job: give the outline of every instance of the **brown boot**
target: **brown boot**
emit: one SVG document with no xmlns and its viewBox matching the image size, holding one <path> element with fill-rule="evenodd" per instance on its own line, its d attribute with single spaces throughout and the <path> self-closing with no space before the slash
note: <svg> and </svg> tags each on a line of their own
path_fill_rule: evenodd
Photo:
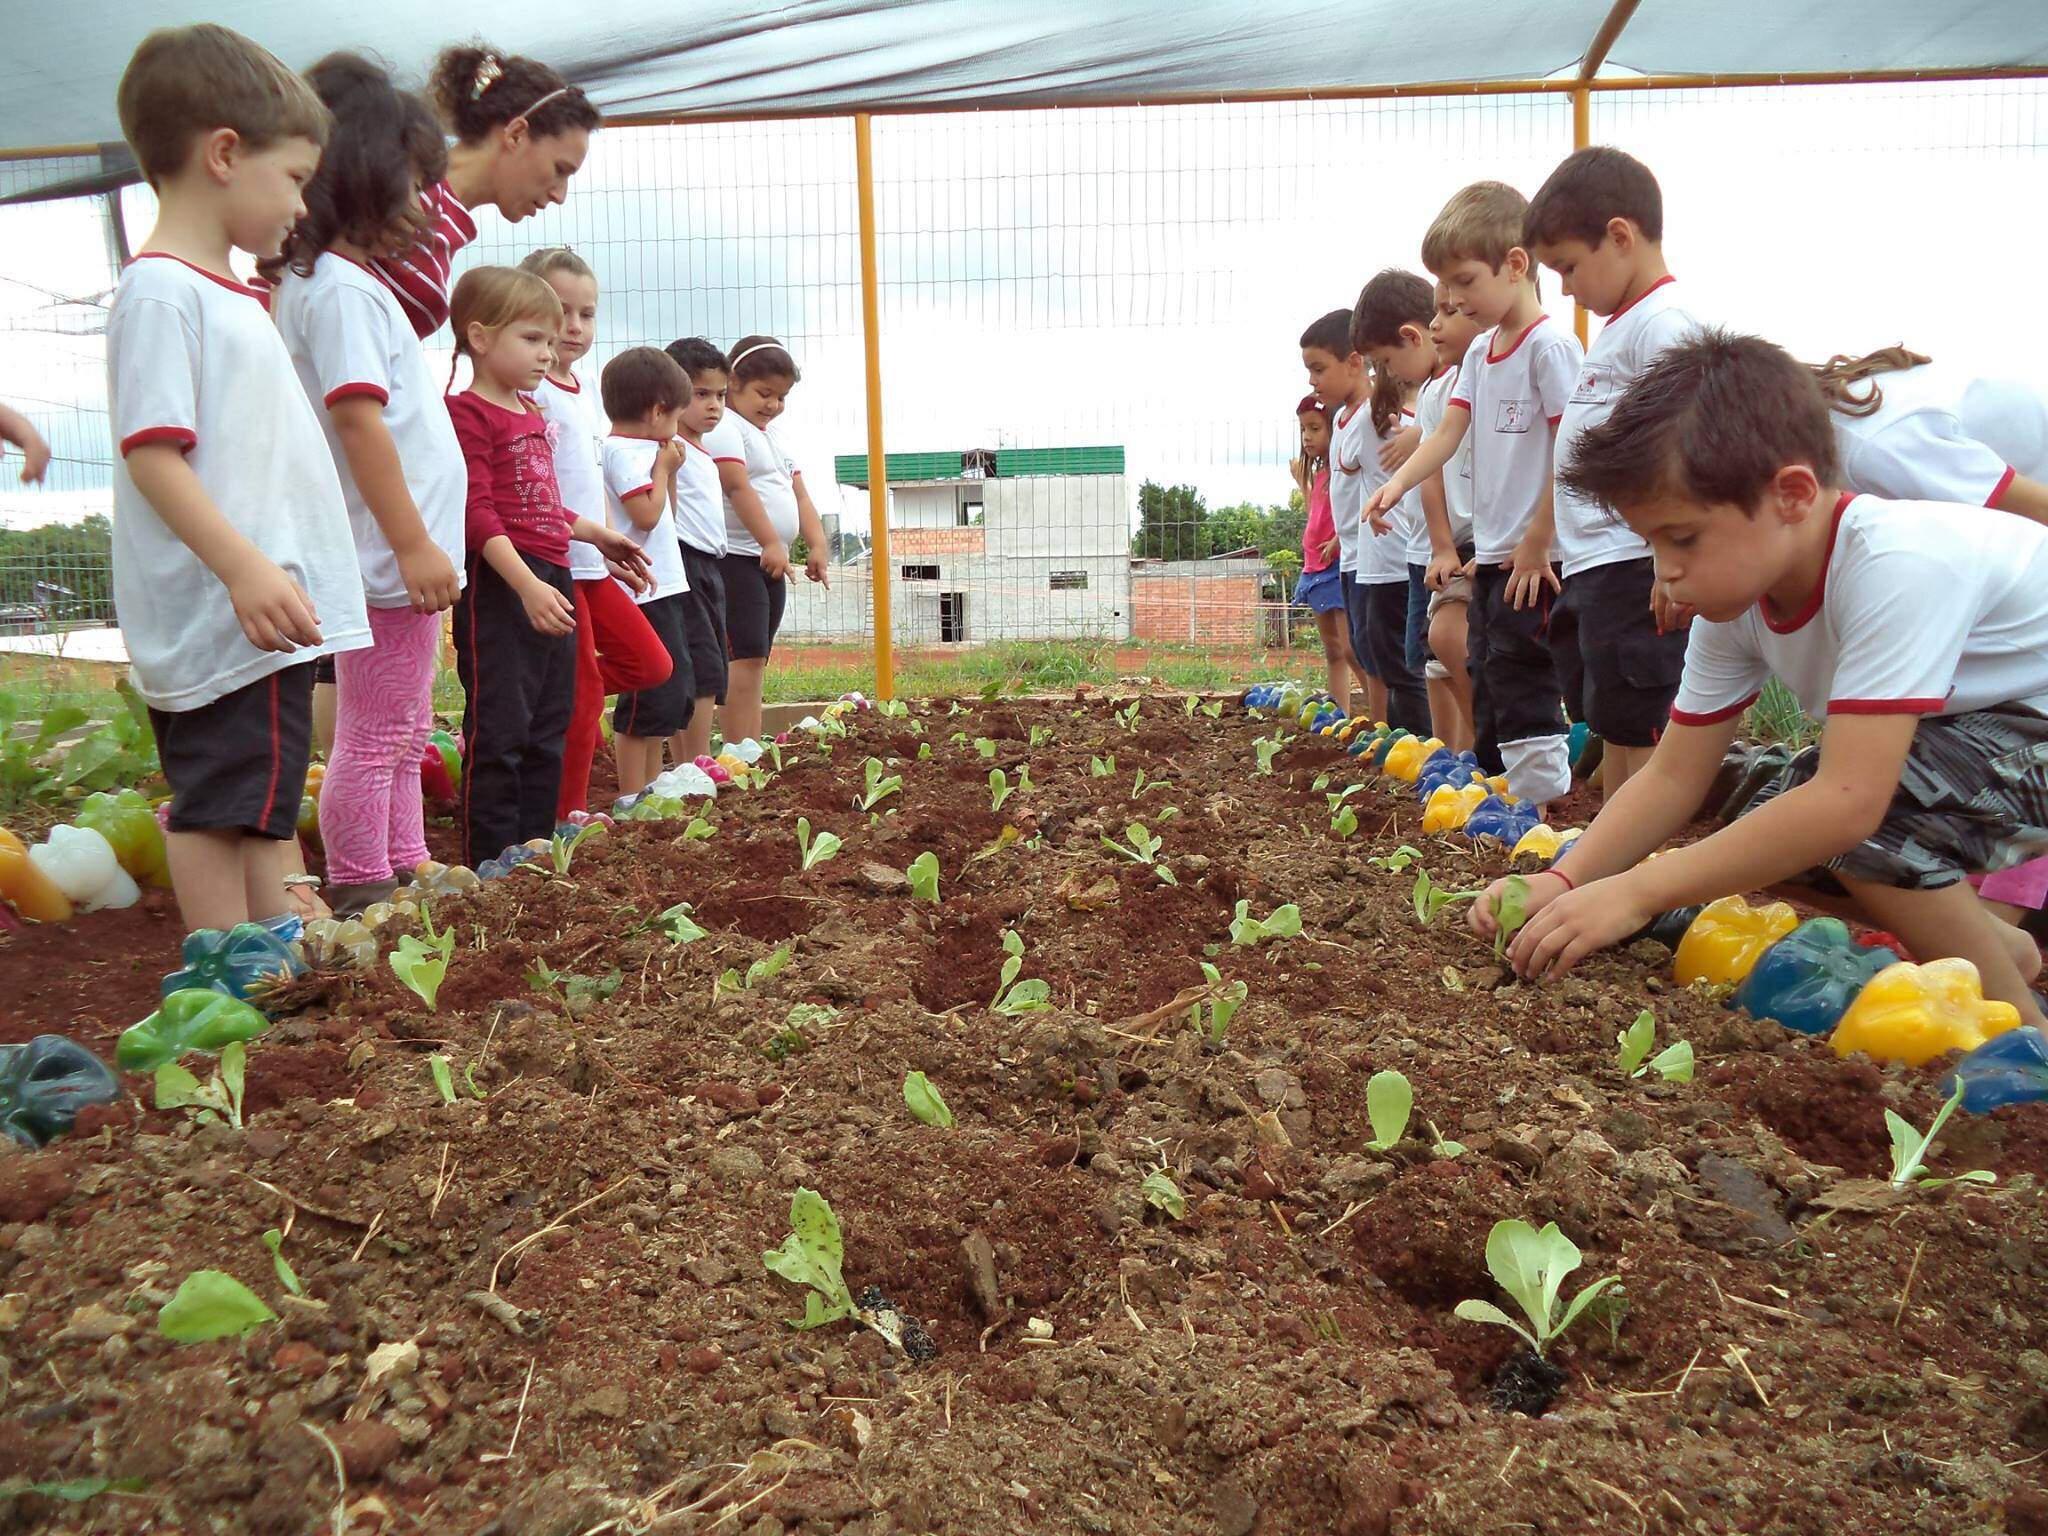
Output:
<svg viewBox="0 0 2048 1536">
<path fill-rule="evenodd" d="M 333 916 L 342 919 L 358 916 L 371 905 L 391 900 L 400 883 L 394 879 L 353 885 L 337 885 L 329 887 L 327 894 L 327 904 Z"/>
</svg>

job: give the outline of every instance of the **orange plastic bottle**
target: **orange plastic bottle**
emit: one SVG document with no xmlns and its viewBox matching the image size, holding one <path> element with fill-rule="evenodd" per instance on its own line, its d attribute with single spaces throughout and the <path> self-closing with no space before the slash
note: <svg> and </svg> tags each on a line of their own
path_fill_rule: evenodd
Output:
<svg viewBox="0 0 2048 1536">
<path fill-rule="evenodd" d="M 23 917 L 37 922 L 56 923 L 68 921 L 73 915 L 72 904 L 59 888 L 29 859 L 25 845 L 15 834 L 0 828 L 0 893 Z"/>
</svg>

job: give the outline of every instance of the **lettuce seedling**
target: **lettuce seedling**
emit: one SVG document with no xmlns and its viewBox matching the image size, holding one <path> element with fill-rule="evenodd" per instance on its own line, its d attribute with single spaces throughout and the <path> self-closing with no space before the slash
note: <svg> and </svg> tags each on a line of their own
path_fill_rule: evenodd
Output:
<svg viewBox="0 0 2048 1536">
<path fill-rule="evenodd" d="M 763 1251 L 763 1264 L 771 1273 L 807 1289 L 804 1316 L 788 1320 L 790 1327 L 807 1330 L 854 1315 L 854 1301 L 842 1275 L 843 1245 L 840 1227 L 828 1203 L 816 1192 L 801 1186 L 792 1198 L 789 1220 L 792 1229 L 779 1248 Z"/>
<path fill-rule="evenodd" d="M 283 1234 L 281 1229 L 271 1228 L 262 1233 L 261 1238 L 271 1255 L 278 1280 L 290 1294 L 297 1296 L 304 1295 L 304 1287 L 294 1269 L 281 1253 Z"/>
<path fill-rule="evenodd" d="M 178 1343 L 205 1342 L 224 1337 L 239 1337 L 277 1318 L 264 1302 L 239 1281 L 220 1270 L 199 1270 L 187 1276 L 172 1299 L 160 1308 L 157 1331 L 164 1337 Z"/>
<path fill-rule="evenodd" d="M 1955 1090 L 1936 1115 L 1926 1132 L 1922 1134 L 1895 1112 L 1889 1109 L 1883 1113 L 1890 1137 L 1892 1162 L 1891 1187 L 1900 1190 L 1913 1185 L 1931 1189 L 1950 1182 L 1996 1183 L 1996 1174 L 1986 1170 L 1974 1170 L 1948 1178 L 1929 1177 L 1925 1167 L 1925 1155 L 1948 1119 L 1962 1103 L 1964 1085 L 1958 1080 Z"/>
<path fill-rule="evenodd" d="M 1116 771 L 1116 760 L 1113 754 L 1105 756 L 1090 756 L 1089 773 L 1092 778 L 1112 777 Z"/>
<path fill-rule="evenodd" d="M 911 711 L 905 701 L 892 699 L 880 701 L 876 706 L 878 713 L 884 718 L 900 718 L 907 717 Z"/>
<path fill-rule="evenodd" d="M 1122 729 L 1129 733 L 1135 733 L 1140 715 L 1142 701 L 1134 699 L 1126 708 L 1115 712 L 1115 718 Z"/>
<path fill-rule="evenodd" d="M 677 903 L 662 911 L 655 920 L 674 944 L 681 945 L 691 943 L 706 937 L 708 931 L 694 921 L 692 915 L 693 907 L 689 901 Z"/>
<path fill-rule="evenodd" d="M 1200 967 L 1211 989 L 1223 989 L 1210 999 L 1199 1000 L 1189 1008 L 1189 1022 L 1207 1043 L 1221 1045 L 1231 1021 L 1248 996 L 1248 985 L 1240 979 L 1223 988 L 1220 970 L 1208 961 L 1200 961 Z M 1207 1012 L 1207 1024 L 1203 1022 L 1205 1008 Z"/>
<path fill-rule="evenodd" d="M 1241 899 L 1236 903 L 1230 928 L 1231 944 L 1255 946 L 1268 939 L 1286 939 L 1299 936 L 1302 928 L 1298 905 L 1291 902 L 1278 907 L 1264 920 L 1249 917 L 1249 902 Z"/>
<path fill-rule="evenodd" d="M 939 1091 L 922 1071 L 912 1071 L 906 1074 L 903 1086 L 904 1099 L 911 1114 L 921 1124 L 941 1128 L 950 1129 L 954 1127 L 954 1118 Z"/>
<path fill-rule="evenodd" d="M 424 935 L 403 935 L 388 960 L 394 975 L 423 1001 L 430 1011 L 437 1011 L 437 995 L 452 957 L 455 940 L 453 927 L 437 931 L 434 927 L 428 906 L 422 902 L 419 911 Z"/>
<path fill-rule="evenodd" d="M 1340 840 L 1347 839 L 1356 833 L 1358 826 L 1358 819 L 1354 808 L 1347 804 L 1339 806 L 1332 814 L 1331 823 L 1332 833 Z"/>
<path fill-rule="evenodd" d="M 1049 1009 L 1050 984 L 1041 979 L 1017 980 L 1023 964 L 1024 945 L 1020 936 L 1013 930 L 1006 930 L 1001 943 L 1007 957 L 1002 965 L 998 989 L 990 1005 L 992 1011 L 1008 1017 Z"/>
<path fill-rule="evenodd" d="M 1134 822 L 1127 826 L 1125 833 L 1127 845 L 1107 836 L 1100 838 L 1105 847 L 1136 863 L 1155 864 L 1157 852 L 1163 844 L 1163 839 L 1149 831 L 1142 823 Z"/>
<path fill-rule="evenodd" d="M 445 1104 L 456 1103 L 457 1096 L 454 1086 L 451 1063 L 445 1054 L 435 1053 L 429 1056 L 427 1060 L 431 1078 Z"/>
<path fill-rule="evenodd" d="M 1043 725 L 1032 725 L 1028 732 L 1028 746 L 1034 750 L 1052 737 L 1051 729 Z"/>
<path fill-rule="evenodd" d="M 574 855 L 583 841 L 603 830 L 603 823 L 591 822 L 570 832 L 556 834 L 550 839 L 549 852 L 550 863 L 558 877 L 567 877 Z"/>
<path fill-rule="evenodd" d="M 1421 852 L 1412 846 L 1403 844 L 1391 853 L 1382 857 L 1371 857 L 1366 861 L 1369 866 L 1377 868 L 1389 873 L 1400 873 L 1421 857 Z"/>
<path fill-rule="evenodd" d="M 1519 874 L 1511 874 L 1502 882 L 1502 890 L 1495 906 L 1496 929 L 1494 944 L 1496 956 L 1504 955 L 1507 945 L 1528 920 L 1527 901 L 1529 890 L 1527 880 Z"/>
<path fill-rule="evenodd" d="M 861 804 L 862 810 L 871 811 L 884 799 L 893 794 L 900 794 L 904 782 L 900 775 L 885 775 L 884 765 L 878 758 L 870 757 L 863 764 L 864 782 L 864 792 Z"/>
<path fill-rule="evenodd" d="M 928 741 L 923 741 L 919 743 L 916 756 L 919 761 L 929 760 L 933 755 L 932 744 Z"/>
<path fill-rule="evenodd" d="M 1413 904 L 1419 924 L 1429 926 L 1444 907 L 1454 903 L 1475 900 L 1484 893 L 1478 890 L 1459 892 L 1437 885 L 1426 870 L 1419 870 L 1413 892 Z"/>
<path fill-rule="evenodd" d="M 697 815 L 690 820 L 680 835 L 680 840 L 686 842 L 709 839 L 716 834 L 716 826 L 702 815 Z"/>
<path fill-rule="evenodd" d="M 1426 1121 L 1431 1134 L 1432 1144 L 1430 1149 L 1433 1156 L 1448 1160 L 1463 1155 L 1467 1149 L 1463 1143 L 1445 1139 L 1434 1121 Z"/>
<path fill-rule="evenodd" d="M 1458 1303 L 1454 1314 L 1462 1320 L 1506 1326 L 1524 1339 L 1539 1357 L 1601 1293 L 1619 1285 L 1619 1276 L 1603 1277 L 1582 1288 L 1559 1316 L 1556 1311 L 1559 1291 L 1565 1278 L 1582 1263 L 1582 1253 L 1553 1221 L 1538 1231 L 1522 1220 L 1510 1219 L 1495 1223 L 1486 1242 L 1486 1264 L 1497 1283 L 1518 1302 L 1530 1326 L 1526 1329 L 1488 1301 L 1468 1300 Z"/>
<path fill-rule="evenodd" d="M 1256 738 L 1253 743 L 1258 765 L 1256 771 L 1259 775 L 1269 775 L 1273 773 L 1274 758 L 1286 743 L 1286 739 L 1277 733 L 1271 738 Z"/>
<path fill-rule="evenodd" d="M 236 1130 L 242 1130 L 246 1056 L 246 1045 L 240 1041 L 230 1042 L 221 1050 L 216 1071 L 204 1082 L 175 1061 L 161 1064 L 154 1074 L 155 1106 L 160 1109 L 192 1107 L 199 1123 L 224 1123 Z"/>
<path fill-rule="evenodd" d="M 1186 1213 L 1186 1199 L 1164 1167 L 1153 1171 L 1140 1183 L 1140 1192 L 1148 1205 L 1159 1210 L 1172 1220 L 1182 1220 Z"/>
<path fill-rule="evenodd" d="M 1191 694 L 1184 698 L 1184 717 L 1192 719 L 1197 711 L 1199 700 L 1195 695 Z"/>
<path fill-rule="evenodd" d="M 974 739 L 972 744 L 977 753 L 985 760 L 993 759 L 997 750 L 997 744 L 994 740 L 984 737 Z"/>
<path fill-rule="evenodd" d="M 813 840 L 812 827 L 807 818 L 800 817 L 797 826 L 797 838 L 799 845 L 802 870 L 807 871 L 837 855 L 842 846 L 842 839 L 827 831 L 820 831 Z"/>
<path fill-rule="evenodd" d="M 1681 1083 L 1690 1082 L 1694 1076 L 1695 1062 L 1693 1049 L 1688 1041 L 1679 1040 L 1645 1063 L 1655 1039 L 1655 1022 L 1653 1010 L 1644 1009 L 1631 1025 L 1617 1036 L 1618 1064 L 1625 1075 L 1638 1079 L 1654 1069 L 1665 1081 Z"/>
<path fill-rule="evenodd" d="M 913 898 L 939 904 L 940 865 L 934 853 L 927 851 L 917 856 L 905 870 Z"/>
<path fill-rule="evenodd" d="M 1412 1086 L 1404 1074 L 1390 1069 L 1374 1073 L 1367 1086 L 1367 1110 L 1374 1137 L 1365 1144 L 1371 1150 L 1382 1152 L 1390 1150 L 1403 1139 L 1413 1107 Z"/>
<path fill-rule="evenodd" d="M 1009 797 L 1015 792 L 1009 782 L 1007 774 L 1001 768 L 990 770 L 988 781 L 990 791 L 992 812 L 998 812 Z"/>
</svg>

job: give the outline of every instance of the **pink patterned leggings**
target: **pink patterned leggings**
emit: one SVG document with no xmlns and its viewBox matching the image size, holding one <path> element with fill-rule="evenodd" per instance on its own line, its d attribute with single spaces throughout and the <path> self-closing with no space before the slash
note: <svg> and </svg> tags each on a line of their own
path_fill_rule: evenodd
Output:
<svg viewBox="0 0 2048 1536">
<path fill-rule="evenodd" d="M 320 797 L 320 824 L 330 885 L 347 886 L 408 878 L 414 866 L 427 858 L 419 768 L 431 722 L 431 698 L 443 616 L 415 614 L 409 608 L 369 608 L 373 645 L 336 656 L 338 696 L 335 737 Z"/>
</svg>

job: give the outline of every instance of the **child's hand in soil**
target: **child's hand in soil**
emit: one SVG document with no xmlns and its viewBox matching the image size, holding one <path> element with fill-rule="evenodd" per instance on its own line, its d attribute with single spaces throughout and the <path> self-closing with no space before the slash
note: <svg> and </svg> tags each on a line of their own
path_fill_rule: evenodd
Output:
<svg viewBox="0 0 2048 1536">
<path fill-rule="evenodd" d="M 521 601 L 529 622 L 536 631 L 544 635 L 561 636 L 573 633 L 575 626 L 574 608 L 565 597 L 551 585 L 536 578 L 521 589 Z"/>
<path fill-rule="evenodd" d="M 1497 931 L 1499 904 L 1507 888 L 1507 877 L 1492 883 L 1485 892 L 1467 911 L 1467 926 L 1479 937 L 1491 943 Z M 1524 922 L 1529 922 L 1541 910 L 1570 889 L 1565 876 L 1550 877 L 1549 870 L 1525 877 Z"/>
<path fill-rule="evenodd" d="M 1580 960 L 1635 933 L 1656 915 L 1655 910 L 1636 896 L 1634 883 L 1625 874 L 1591 882 L 1581 890 L 1564 890 L 1562 880 L 1544 880 L 1541 885 L 1556 893 L 1539 911 L 1535 910 L 1536 890 L 1532 884 L 1529 917 L 1507 951 L 1516 972 L 1532 979 L 1555 979 L 1570 970 Z"/>
</svg>

